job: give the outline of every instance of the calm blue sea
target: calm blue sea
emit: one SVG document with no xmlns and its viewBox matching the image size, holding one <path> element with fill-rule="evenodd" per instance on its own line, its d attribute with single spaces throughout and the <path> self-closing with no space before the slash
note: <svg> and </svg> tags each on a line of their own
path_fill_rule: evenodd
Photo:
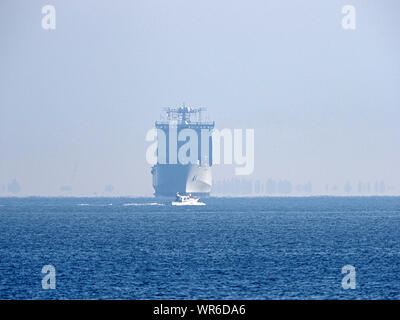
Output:
<svg viewBox="0 0 400 320">
<path fill-rule="evenodd" d="M 206 198 L 206 207 L 172 207 L 167 202 L 149 198 L 0 198 L 0 299 L 400 299 L 400 197 L 310 197 L 304 198 Z M 356 269 L 356 290 L 343 290 L 341 283 L 342 279 L 341 268 L 346 265 L 353 265 Z M 41 268 L 49 264 L 56 268 L 56 290 L 43 290 Z"/>
</svg>

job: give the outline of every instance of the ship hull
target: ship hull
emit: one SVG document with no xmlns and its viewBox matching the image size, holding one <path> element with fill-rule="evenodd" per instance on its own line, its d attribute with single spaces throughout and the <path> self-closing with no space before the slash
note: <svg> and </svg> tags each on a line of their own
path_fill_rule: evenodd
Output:
<svg viewBox="0 0 400 320">
<path fill-rule="evenodd" d="M 194 196 L 205 197 L 209 196 L 211 191 L 212 181 L 211 167 L 207 166 L 201 166 L 192 164 L 184 165 L 177 164 L 173 165 L 169 164 L 157 164 L 152 169 L 154 193 L 155 196 L 163 196 L 170 197 L 175 196 L 177 192 L 181 194 L 190 194 Z"/>
</svg>

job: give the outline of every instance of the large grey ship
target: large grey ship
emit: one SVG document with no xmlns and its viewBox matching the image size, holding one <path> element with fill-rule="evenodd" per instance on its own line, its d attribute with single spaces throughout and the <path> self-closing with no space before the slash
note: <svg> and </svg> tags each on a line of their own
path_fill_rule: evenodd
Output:
<svg viewBox="0 0 400 320">
<path fill-rule="evenodd" d="M 184 106 L 177 108 L 165 108 L 166 118 L 160 121 L 155 122 L 157 133 L 158 146 L 157 151 L 157 163 L 152 167 L 151 171 L 153 179 L 154 196 L 174 196 L 178 192 L 181 194 L 189 194 L 199 196 L 209 196 L 212 185 L 212 175 L 211 171 L 212 161 L 212 142 L 211 133 L 214 127 L 214 122 L 204 120 L 204 114 L 205 108 L 193 108 Z M 179 153 L 182 146 L 185 147 L 192 137 L 187 137 L 187 139 L 180 138 L 180 133 L 185 133 L 189 130 L 181 131 L 185 129 L 192 129 L 196 134 L 196 139 L 195 144 L 198 150 L 194 150 L 195 160 L 188 163 L 181 163 L 179 160 Z"/>
</svg>

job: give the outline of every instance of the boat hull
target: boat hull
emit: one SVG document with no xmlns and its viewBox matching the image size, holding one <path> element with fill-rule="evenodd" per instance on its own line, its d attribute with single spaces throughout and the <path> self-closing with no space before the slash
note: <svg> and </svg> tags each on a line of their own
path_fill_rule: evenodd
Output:
<svg viewBox="0 0 400 320">
<path fill-rule="evenodd" d="M 207 166 L 201 166 L 192 164 L 184 165 L 177 164 L 173 165 L 169 164 L 157 164 L 152 169 L 154 191 L 155 196 L 164 196 L 168 197 L 175 196 L 177 192 L 180 194 L 190 194 L 194 196 L 204 197 L 208 197 L 211 191 L 212 183 L 212 178 L 211 167 Z"/>
</svg>

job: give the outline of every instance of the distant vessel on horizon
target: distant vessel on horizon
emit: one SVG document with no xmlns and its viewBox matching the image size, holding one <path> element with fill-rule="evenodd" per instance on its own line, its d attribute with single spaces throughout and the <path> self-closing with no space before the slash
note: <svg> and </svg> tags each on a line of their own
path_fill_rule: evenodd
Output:
<svg viewBox="0 0 400 320">
<path fill-rule="evenodd" d="M 176 193 L 176 199 L 171 204 L 175 206 L 203 206 L 206 204 L 202 202 L 199 202 L 199 198 L 195 197 L 192 197 L 191 194 L 185 196 L 178 193 Z"/>
<path fill-rule="evenodd" d="M 182 106 L 184 107 L 174 108 L 169 107 L 165 109 L 167 117 L 166 120 L 154 122 L 157 130 L 161 130 L 164 134 L 165 140 L 165 152 L 167 156 L 161 157 L 157 148 L 157 163 L 151 168 L 152 178 L 152 182 L 155 196 L 165 196 L 170 197 L 174 196 L 178 193 L 184 195 L 191 194 L 195 196 L 209 196 L 212 185 L 212 174 L 211 170 L 212 162 L 212 139 L 210 134 L 214 127 L 215 123 L 203 120 L 203 112 L 206 108 L 194 108 Z M 198 150 L 196 163 L 182 164 L 178 162 L 171 161 L 171 158 L 177 159 L 180 147 L 188 142 L 188 139 L 184 141 L 178 141 L 179 133 L 185 129 L 193 129 L 197 134 L 197 142 Z M 203 143 L 208 146 L 206 155 L 202 149 Z M 160 148 L 160 137 L 157 137 L 159 143 L 158 148 Z M 209 140 L 202 142 L 202 138 Z M 172 134 L 171 129 L 176 131 Z"/>
</svg>

